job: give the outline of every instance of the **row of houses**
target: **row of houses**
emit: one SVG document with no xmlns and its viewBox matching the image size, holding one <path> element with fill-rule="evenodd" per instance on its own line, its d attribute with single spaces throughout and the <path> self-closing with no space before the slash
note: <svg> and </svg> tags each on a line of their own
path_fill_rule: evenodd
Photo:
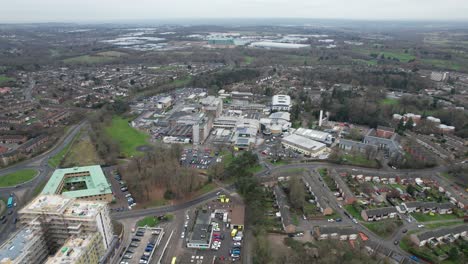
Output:
<svg viewBox="0 0 468 264">
<path fill-rule="evenodd" d="M 296 226 L 293 224 L 287 197 L 283 190 L 282 190 L 280 186 L 276 185 L 273 189 L 274 194 L 276 202 L 276 206 L 277 205 L 279 209 L 279 213 L 276 214 L 281 218 L 283 229 L 286 233 L 292 233 L 296 232 Z"/>
<path fill-rule="evenodd" d="M 362 218 L 366 221 L 377 221 L 385 219 L 394 218 L 397 216 L 397 213 L 411 213 L 416 212 L 427 213 L 448 214 L 452 214 L 455 206 L 451 203 L 421 202 L 410 202 L 406 203 L 402 203 L 401 205 L 393 207 L 385 207 L 365 210 L 361 211 Z"/>
<path fill-rule="evenodd" d="M 30 139 L 16 149 L 0 154 L 0 166 L 6 166 L 19 160 L 25 158 L 29 156 L 33 153 L 38 151 L 49 142 L 49 136 L 45 135 L 40 135 L 40 136 Z"/>
<path fill-rule="evenodd" d="M 334 181 L 340 195 L 345 203 L 346 204 L 350 204 L 354 203 L 357 199 L 356 197 L 342 178 L 346 176 L 346 173 L 342 174 L 338 174 L 333 169 L 330 175 Z"/>
<path fill-rule="evenodd" d="M 361 217 L 366 221 L 378 221 L 391 218 L 395 218 L 397 215 L 397 211 L 395 207 L 381 207 L 383 208 L 379 208 L 364 210 L 361 211 Z"/>
<path fill-rule="evenodd" d="M 317 240 L 336 239 L 341 240 L 339 241 L 355 240 L 358 238 L 359 232 L 353 228 L 349 227 L 333 227 L 321 226 L 317 226 L 313 228 L 312 234 Z"/>
<path fill-rule="evenodd" d="M 444 203 L 428 202 L 406 202 L 408 203 L 403 203 L 399 206 L 396 207 L 399 213 L 411 213 L 416 212 L 427 213 L 448 214 L 452 214 L 453 212 L 454 205 L 453 204 L 448 202 Z"/>
<path fill-rule="evenodd" d="M 318 184 L 319 183 L 315 182 L 315 178 L 306 175 L 302 177 L 303 183 L 305 184 L 306 188 L 310 194 L 314 197 L 315 197 L 315 203 L 318 208 L 319 208 L 321 213 L 326 216 L 327 215 L 331 215 L 333 214 L 333 210 L 325 199 L 324 200 L 325 196 L 323 193 L 315 193 L 313 190 L 312 186 L 317 186 Z M 317 190 L 322 192 L 324 190 L 321 188 L 316 188 Z"/>
<path fill-rule="evenodd" d="M 427 245 L 433 247 L 442 244 L 449 243 L 453 243 L 457 239 L 462 239 L 466 241 L 468 240 L 468 225 L 464 224 L 464 225 L 455 226 L 451 227 L 447 227 L 434 230 L 431 230 L 411 235 L 410 240 L 416 245 L 420 247 Z"/>
</svg>

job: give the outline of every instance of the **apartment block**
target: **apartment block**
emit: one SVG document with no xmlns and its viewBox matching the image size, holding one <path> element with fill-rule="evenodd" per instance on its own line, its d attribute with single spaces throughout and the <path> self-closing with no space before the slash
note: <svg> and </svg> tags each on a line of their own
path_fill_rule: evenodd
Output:
<svg viewBox="0 0 468 264">
<path fill-rule="evenodd" d="M 0 246 L 0 264 L 12 264 L 35 263 L 41 263 L 48 257 L 48 252 L 45 240 L 40 230 L 34 229 L 35 228 L 24 227 L 15 233 L 6 241 Z"/>
<path fill-rule="evenodd" d="M 68 239 L 73 236 L 99 233 L 101 238 L 101 242 L 104 248 L 108 248 L 113 238 L 113 231 L 108 207 L 105 202 L 87 201 L 68 198 L 57 195 L 40 195 L 18 212 L 21 224 L 27 224 L 43 232 L 49 252 L 54 252 L 67 242 Z"/>
<path fill-rule="evenodd" d="M 45 264 L 61 264 L 68 263 L 79 264 L 98 263 L 101 256 L 105 255 L 105 249 L 102 243 L 101 244 L 102 238 L 100 233 L 96 233 L 83 236 L 76 236 L 69 238 L 63 246 L 57 252 L 53 257 L 49 257 Z"/>
</svg>

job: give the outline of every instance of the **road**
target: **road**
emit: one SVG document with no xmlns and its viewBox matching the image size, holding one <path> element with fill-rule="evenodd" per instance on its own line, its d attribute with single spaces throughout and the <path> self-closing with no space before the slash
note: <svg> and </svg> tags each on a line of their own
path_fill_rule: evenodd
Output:
<svg viewBox="0 0 468 264">
<path fill-rule="evenodd" d="M 18 207 L 28 202 L 31 198 L 33 189 L 50 175 L 53 169 L 48 164 L 49 158 L 55 155 L 65 148 L 73 139 L 86 122 L 84 121 L 79 124 L 72 127 L 64 137 L 50 150 L 31 159 L 0 170 L 0 177 L 15 171 L 28 168 L 35 169 L 40 173 L 32 181 L 23 184 L 18 188 L 12 187 L 0 189 L 0 195 L 7 195 L 12 192 L 17 193 L 23 193 L 23 196 L 18 199 Z M 306 170 L 313 174 L 318 167 L 325 167 L 340 170 L 352 170 L 357 173 L 378 174 L 396 174 L 406 177 L 419 177 L 424 176 L 440 178 L 435 174 L 445 171 L 445 167 L 442 166 L 428 169 L 416 170 L 395 170 L 387 168 L 379 169 L 371 169 L 353 166 L 343 165 L 320 161 L 304 163 L 296 163 L 279 166 L 275 166 L 264 161 L 260 153 L 260 164 L 264 166 L 264 170 L 255 175 L 261 180 L 267 180 L 273 177 L 278 177 L 272 175 L 278 172 L 301 168 Z M 217 196 L 216 194 L 220 189 L 210 192 L 186 202 L 180 204 L 146 209 L 118 212 L 112 213 L 112 219 L 124 221 L 139 218 L 151 215 L 158 215 L 170 213 L 177 213 L 213 199 Z M 361 224 L 355 224 L 346 217 L 343 210 L 339 207 L 330 190 L 326 187 L 324 192 L 332 206 L 342 217 L 344 224 L 349 224 L 366 233 L 371 240 L 386 248 L 403 256 L 409 256 L 409 254 L 403 251 L 398 247 L 393 244 L 393 241 L 401 239 L 402 235 L 401 229 L 396 232 L 392 238 L 387 240 L 381 238 L 375 235 Z M 15 230 L 14 225 L 8 223 L 8 229 L 4 230 L 0 230 L 0 242 L 4 240 L 9 234 Z M 443 185 L 448 190 L 452 190 L 451 185 L 448 179 L 443 179 Z M 224 188 L 224 191 L 228 193 L 235 191 L 234 185 L 230 185 Z M 126 233 L 130 229 L 126 225 Z"/>
<path fill-rule="evenodd" d="M 48 164 L 48 159 L 61 151 L 73 140 L 76 135 L 85 124 L 87 122 L 83 121 L 69 129 L 67 134 L 63 137 L 49 150 L 37 156 L 30 159 L 0 170 L 0 177 L 3 177 L 8 174 L 23 169 L 34 169 L 38 172 L 37 176 L 30 181 L 13 187 L 0 188 L 0 197 L 7 198 L 12 192 L 15 196 L 17 205 L 15 209 L 20 208 L 31 200 L 34 193 L 34 188 L 46 180 L 53 170 Z M 16 230 L 16 226 L 13 222 L 13 219 L 16 218 L 16 210 L 13 210 L 13 214 L 8 217 L 8 222 L 4 225 L 0 225 L 0 244 L 12 233 Z"/>
</svg>

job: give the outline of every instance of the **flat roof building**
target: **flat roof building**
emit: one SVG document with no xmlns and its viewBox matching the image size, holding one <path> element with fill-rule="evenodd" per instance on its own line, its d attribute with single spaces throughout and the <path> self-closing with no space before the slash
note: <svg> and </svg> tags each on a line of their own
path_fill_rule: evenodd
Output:
<svg viewBox="0 0 468 264">
<path fill-rule="evenodd" d="M 102 244 L 100 238 L 100 233 L 95 233 L 82 236 L 76 236 L 69 238 L 61 248 L 57 252 L 53 257 L 49 257 L 45 263 L 48 264 L 63 264 L 68 263 L 79 264 L 98 263 L 101 256 L 105 255 L 105 250 Z"/>
<path fill-rule="evenodd" d="M 283 138 L 281 142 L 284 147 L 301 153 L 307 156 L 316 157 L 323 153 L 326 149 L 326 145 L 324 144 L 296 134 L 292 134 Z"/>
<path fill-rule="evenodd" d="M 204 249 L 208 249 L 210 246 L 212 234 L 212 229 L 210 228 L 211 220 L 211 215 L 209 211 L 198 210 L 197 215 L 193 229 L 193 230 L 188 240 L 187 245 L 188 248 Z"/>
<path fill-rule="evenodd" d="M 291 107 L 291 100 L 290 96 L 286 95 L 274 95 L 272 98 L 272 104 L 271 109 L 274 111 L 289 111 Z"/>
<path fill-rule="evenodd" d="M 74 198 L 88 200 L 102 201 L 111 202 L 113 198 L 111 187 L 99 165 L 95 165 L 93 166 L 77 167 L 55 170 L 51 177 L 44 188 L 41 194 L 48 195 L 52 195 L 61 194 L 69 198 Z"/>
<path fill-rule="evenodd" d="M 45 241 L 40 231 L 32 228 L 24 227 L 18 231 L 14 234 L 6 241 L 0 246 L 0 263 L 3 264 L 9 263 L 7 264 L 41 263 L 48 257 L 48 253 Z"/>
<path fill-rule="evenodd" d="M 321 131 L 303 128 L 299 128 L 293 133 L 313 140 L 326 144 L 331 144 L 335 141 L 334 140 L 333 136 L 329 133 L 328 133 Z"/>
</svg>

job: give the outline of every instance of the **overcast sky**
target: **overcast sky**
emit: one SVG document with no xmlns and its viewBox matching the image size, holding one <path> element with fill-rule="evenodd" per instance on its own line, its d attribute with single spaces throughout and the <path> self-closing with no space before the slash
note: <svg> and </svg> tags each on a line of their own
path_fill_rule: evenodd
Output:
<svg viewBox="0 0 468 264">
<path fill-rule="evenodd" d="M 186 18 L 317 18 L 399 20 L 468 20 L 468 0 L 3 0 L 0 7 L 0 22 L 74 22 L 97 21 L 135 20 Z"/>
</svg>

